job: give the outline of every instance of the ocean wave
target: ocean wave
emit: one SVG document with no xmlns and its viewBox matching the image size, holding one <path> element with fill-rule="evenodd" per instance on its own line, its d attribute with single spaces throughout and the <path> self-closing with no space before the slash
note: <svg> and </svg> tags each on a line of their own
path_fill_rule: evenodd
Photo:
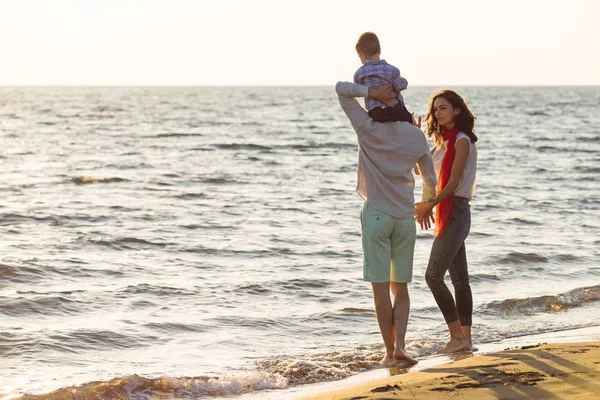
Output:
<svg viewBox="0 0 600 400">
<path fill-rule="evenodd" d="M 548 295 L 544 296 L 519 299 L 515 298 L 492 302 L 487 304 L 484 308 L 510 315 L 515 314 L 524 314 L 526 315 L 541 312 L 559 312 L 571 308 L 577 307 L 591 302 L 600 301 L 600 286 L 587 287 L 575 289 L 563 294 L 557 295 Z"/>
<path fill-rule="evenodd" d="M 201 177 L 199 181 L 200 183 L 209 184 L 221 185 L 228 184 L 244 184 L 248 182 L 246 182 L 235 179 L 231 179 L 220 177 Z"/>
<path fill-rule="evenodd" d="M 114 398 L 119 399 L 186 399 L 208 397 L 225 397 L 236 396 L 257 391 L 283 389 L 294 386 L 338 380 L 366 371 L 382 367 L 380 362 L 384 355 L 382 346 L 362 347 L 352 350 L 306 355 L 287 355 L 275 356 L 255 363 L 252 371 L 239 372 L 234 375 L 222 376 L 175 377 L 165 376 L 154 378 L 143 377 L 136 374 L 128 375 L 106 381 L 97 381 L 75 386 L 65 387 L 46 394 L 25 394 L 17 399 L 22 400 L 73 399 L 75 398 L 98 399 Z M 437 342 L 425 343 L 420 342 L 406 347 L 413 356 L 430 354 L 443 345 Z"/>
<path fill-rule="evenodd" d="M 17 273 L 17 268 L 10 265 L 4 264 L 0 264 L 0 281 L 4 281 L 5 279 L 10 278 L 16 275 Z"/>
<path fill-rule="evenodd" d="M 474 273 L 476 274 L 470 274 L 470 282 L 474 283 L 478 283 L 494 281 L 502 281 L 502 278 L 495 274 Z"/>
<path fill-rule="evenodd" d="M 52 331 L 47 327 L 47 334 L 42 337 L 35 333 L 19 332 L 15 333 L 7 332 L 0 332 L 0 356 L 10 359 L 30 355 L 38 355 L 53 353 L 59 354 L 61 358 L 68 357 L 68 354 L 82 354 L 91 352 L 141 348 L 147 346 L 151 343 L 156 344 L 164 343 L 167 339 L 158 336 L 134 334 L 125 334 L 108 330 L 83 329 L 64 331 Z"/>
<path fill-rule="evenodd" d="M 197 230 L 195 229 L 202 230 L 225 230 L 234 231 L 240 229 L 238 226 L 227 225 L 205 224 L 186 224 L 182 225 L 178 226 L 185 229 L 193 230 Z"/>
<path fill-rule="evenodd" d="M 132 294 L 148 294 L 157 296 L 161 297 L 166 296 L 170 297 L 177 296 L 193 296 L 198 295 L 198 291 L 194 290 L 165 286 L 161 286 L 149 284 L 140 284 L 136 285 L 130 285 L 120 291 L 120 297 L 126 296 L 127 297 Z"/>
<path fill-rule="evenodd" d="M 487 263 L 494 264 L 512 264 L 535 263 L 544 263 L 549 261 L 548 257 L 535 253 L 530 253 L 512 252 L 502 256 L 493 256 L 486 259 Z"/>
<path fill-rule="evenodd" d="M 34 298 L 22 298 L 11 299 L 7 301 L 3 301 L 0 307 L 0 314 L 12 316 L 20 316 L 24 317 L 36 315 L 70 315 L 85 312 L 88 307 L 88 303 L 71 299 L 64 296 L 39 296 Z"/>
<path fill-rule="evenodd" d="M 528 110 L 527 115 L 534 116 L 550 116 L 549 114 L 543 111 L 537 110 L 532 110 L 534 111 L 529 111 Z"/>
<path fill-rule="evenodd" d="M 288 289 L 316 288 L 324 288 L 332 285 L 332 282 L 322 279 L 316 279 L 300 278 L 298 279 L 294 279 L 286 281 L 281 284 L 283 288 Z"/>
<path fill-rule="evenodd" d="M 49 393 L 36 395 L 26 394 L 14 400 L 22 400 L 77 399 L 129 399 L 133 400 L 168 399 L 176 398 L 181 399 L 224 396 L 234 396 L 259 390 L 276 389 L 283 389 L 287 387 L 287 380 L 280 375 L 262 372 L 252 372 L 233 376 L 219 377 L 200 376 L 196 377 L 174 377 L 166 376 L 155 378 L 146 378 L 134 374 L 112 379 L 108 381 L 102 381 L 92 382 L 76 386 L 62 388 Z"/>
<path fill-rule="evenodd" d="M 74 117 L 84 118 L 93 119 L 114 118 L 115 118 L 115 114 L 113 112 L 95 113 L 83 113 L 84 112 L 71 116 Z"/>
<path fill-rule="evenodd" d="M 150 323 L 144 324 L 144 326 L 156 331 L 168 334 L 174 334 L 184 332 L 205 332 L 211 328 L 207 326 L 199 324 L 190 324 L 174 322 L 167 322 L 161 323 L 155 322 L 157 323 Z"/>
<path fill-rule="evenodd" d="M 12 213 L 8 213 L 0 216 L 0 226 L 17 225 L 34 222 L 35 223 L 47 223 L 52 224 L 57 222 L 57 218 L 48 216 L 42 217 L 25 214 Z"/>
<path fill-rule="evenodd" d="M 236 286 L 236 292 L 251 294 L 262 295 L 271 292 L 279 292 L 288 293 L 292 291 L 299 296 L 305 296 L 310 289 L 323 289 L 333 287 L 338 290 L 337 284 L 325 279 L 318 279 L 299 278 L 288 280 L 263 282 L 261 283 L 246 283 Z M 317 291 L 321 294 L 322 290 Z"/>
<path fill-rule="evenodd" d="M 14 357 L 28 356 L 34 354 L 47 354 L 51 352 L 60 353 L 63 358 L 68 354 L 74 354 L 78 353 L 76 350 L 72 349 L 60 342 L 55 340 L 40 339 L 40 338 L 30 334 L 13 334 L 9 332 L 0 332 L 0 356 L 7 359 Z"/>
<path fill-rule="evenodd" d="M 600 136 L 593 136 L 589 137 L 585 136 L 579 136 L 581 137 L 576 137 L 575 140 L 581 142 L 585 142 L 600 143 Z"/>
<path fill-rule="evenodd" d="M 138 238 L 132 237 L 121 237 L 108 240 L 87 239 L 88 242 L 99 246 L 103 246 L 111 248 L 117 250 L 135 250 L 155 248 L 164 248 L 171 245 L 174 245 L 174 243 L 166 242 L 165 243 L 159 242 L 153 242 Z"/>
<path fill-rule="evenodd" d="M 374 309 L 357 308 L 349 307 L 348 307 L 341 310 L 343 313 L 360 314 L 365 314 L 372 315 L 375 313 Z"/>
<path fill-rule="evenodd" d="M 574 169 L 579 172 L 586 173 L 595 174 L 599 174 L 600 172 L 600 167 L 592 166 L 576 166 Z"/>
<path fill-rule="evenodd" d="M 270 292 L 270 289 L 266 288 L 264 284 L 251 283 L 249 284 L 242 284 L 237 286 L 236 291 L 243 293 L 261 295 Z"/>
<path fill-rule="evenodd" d="M 283 147 L 297 150 L 324 149 L 356 149 L 356 144 L 350 143 L 338 143 L 331 142 L 327 143 L 322 143 L 300 144 L 288 146 L 281 146 Z"/>
<path fill-rule="evenodd" d="M 86 184 L 107 183 L 120 182 L 129 181 L 126 179 L 117 177 L 95 178 L 87 176 L 81 176 L 79 177 L 71 178 L 70 181 L 75 183 L 78 184 Z"/>
<path fill-rule="evenodd" d="M 540 152 L 550 152 L 552 153 L 557 152 L 569 154 L 576 153 L 592 153 L 596 154 L 598 150 L 591 148 L 591 149 L 582 145 L 584 147 L 560 147 L 545 145 L 547 146 L 539 146 L 536 150 Z"/>
<path fill-rule="evenodd" d="M 267 146 L 255 144 L 242 144 L 232 143 L 230 144 L 220 144 L 216 145 L 217 148 L 225 150 L 248 150 L 252 151 L 259 150 L 263 150 L 267 151 L 272 149 L 273 148 Z"/>
<path fill-rule="evenodd" d="M 512 252 L 501 256 L 493 256 L 486 258 L 485 262 L 488 264 L 513 264 L 536 263 L 543 263 L 556 262 L 560 263 L 582 261 L 581 257 L 571 254 L 559 254 L 551 256 L 547 256 L 536 253 L 531 253 Z"/>
<path fill-rule="evenodd" d="M 509 220 L 515 223 L 523 225 L 543 225 L 539 222 L 530 220 L 519 218 L 513 218 Z"/>
<path fill-rule="evenodd" d="M 215 326 L 231 328 L 249 328 L 256 331 L 266 331 L 271 333 L 275 331 L 284 330 L 290 331 L 289 328 L 296 327 L 295 323 L 288 318 L 276 317 L 250 317 L 239 315 L 232 315 L 230 316 L 219 316 L 206 320 L 206 322 L 214 323 Z"/>
<path fill-rule="evenodd" d="M 150 335 L 142 335 L 126 334 L 108 330 L 79 329 L 74 331 L 58 332 L 47 336 L 47 340 L 51 340 L 72 351 L 81 353 L 91 351 L 121 349 L 133 349 L 147 346 L 150 343 L 163 342 L 167 340 L 163 337 L 159 337 Z"/>
<path fill-rule="evenodd" d="M 67 275 L 71 278 L 77 277 L 80 278 L 86 278 L 91 276 L 90 271 L 83 268 L 70 269 L 66 270 L 49 265 L 38 265 L 30 263 L 31 264 L 22 264 L 16 265 L 0 264 L 0 278 L 4 278 L 0 282 L 0 288 L 5 282 L 20 283 L 30 283 L 47 279 L 52 276 L 56 276 L 63 277 Z"/>
<path fill-rule="evenodd" d="M 173 196 L 175 198 L 186 200 L 195 199 L 207 199 L 208 195 L 204 193 L 185 193 Z"/>
<path fill-rule="evenodd" d="M 169 138 L 188 137 L 200 137 L 205 135 L 198 133 L 161 133 L 151 137 L 158 138 Z"/>
<path fill-rule="evenodd" d="M 258 368 L 271 374 L 280 376 L 284 378 L 290 386 L 328 381 L 342 379 L 360 372 L 376 368 L 381 366 L 380 361 L 383 357 L 383 351 L 378 348 L 363 348 L 365 347 L 354 350 L 334 352 L 322 354 L 287 356 L 278 356 L 258 363 Z"/>
</svg>

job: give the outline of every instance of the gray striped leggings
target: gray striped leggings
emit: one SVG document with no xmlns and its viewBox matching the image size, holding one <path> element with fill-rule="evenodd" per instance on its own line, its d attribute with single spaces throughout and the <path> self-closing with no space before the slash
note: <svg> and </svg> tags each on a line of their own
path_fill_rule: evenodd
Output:
<svg viewBox="0 0 600 400">
<path fill-rule="evenodd" d="M 442 236 L 434 239 L 428 265 L 425 276 L 426 281 L 447 323 L 460 320 L 461 326 L 472 326 L 472 295 L 469 280 L 465 244 L 464 242 L 470 231 L 471 220 L 469 199 L 461 197 L 454 197 L 454 207 L 451 219 Z M 456 302 L 444 281 L 444 275 L 449 271 L 455 294 Z"/>
</svg>

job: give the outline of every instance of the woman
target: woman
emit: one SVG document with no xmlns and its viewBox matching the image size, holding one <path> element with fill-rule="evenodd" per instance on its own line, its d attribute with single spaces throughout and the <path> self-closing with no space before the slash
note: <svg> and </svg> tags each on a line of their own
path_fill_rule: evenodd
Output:
<svg viewBox="0 0 600 400">
<path fill-rule="evenodd" d="M 469 203 L 475 191 L 475 182 L 477 158 L 476 137 L 474 130 L 474 117 L 464 100 L 455 91 L 443 90 L 433 95 L 430 101 L 426 118 L 427 126 L 426 131 L 427 137 L 432 137 L 435 145 L 432 155 L 438 180 L 436 197 L 428 202 L 416 203 L 415 216 L 423 228 L 428 228 L 432 218 L 432 209 L 436 206 L 435 223 L 435 236 L 425 277 L 427 283 L 444 317 L 450 332 L 450 341 L 438 353 L 448 353 L 472 349 L 471 331 L 472 296 L 469 280 L 465 244 L 470 228 L 471 219 Z M 456 303 L 444 280 L 444 275 L 449 271 L 456 297 Z"/>
</svg>

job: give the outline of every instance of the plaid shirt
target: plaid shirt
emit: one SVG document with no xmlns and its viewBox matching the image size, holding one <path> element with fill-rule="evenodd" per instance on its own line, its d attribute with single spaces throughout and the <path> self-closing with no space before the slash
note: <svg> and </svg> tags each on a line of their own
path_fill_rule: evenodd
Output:
<svg viewBox="0 0 600 400">
<path fill-rule="evenodd" d="M 358 69 L 354 76 L 355 83 L 364 85 L 374 89 L 380 86 L 391 84 L 397 94 L 397 99 L 404 104 L 404 100 L 400 92 L 407 88 L 408 82 L 405 78 L 401 77 L 399 69 L 382 59 L 378 61 L 374 60 L 366 60 L 365 64 Z M 365 106 L 368 111 L 377 107 L 385 107 L 385 104 L 373 99 L 365 98 Z"/>
</svg>

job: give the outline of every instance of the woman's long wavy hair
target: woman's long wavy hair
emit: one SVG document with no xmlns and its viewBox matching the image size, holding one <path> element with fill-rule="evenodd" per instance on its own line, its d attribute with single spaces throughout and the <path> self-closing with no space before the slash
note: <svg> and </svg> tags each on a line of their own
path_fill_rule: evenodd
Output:
<svg viewBox="0 0 600 400">
<path fill-rule="evenodd" d="M 459 131 L 465 133 L 470 139 L 473 144 L 478 140 L 473 127 L 476 119 L 461 96 L 452 90 L 443 90 L 434 94 L 429 101 L 428 110 L 425 119 L 427 125 L 426 130 L 426 135 L 429 137 L 433 137 L 434 144 L 437 146 L 443 144 L 442 126 L 439 125 L 435 117 L 433 108 L 435 100 L 441 97 L 445 99 L 455 108 L 461 109 L 459 113 L 455 118 L 455 125 Z"/>
</svg>

